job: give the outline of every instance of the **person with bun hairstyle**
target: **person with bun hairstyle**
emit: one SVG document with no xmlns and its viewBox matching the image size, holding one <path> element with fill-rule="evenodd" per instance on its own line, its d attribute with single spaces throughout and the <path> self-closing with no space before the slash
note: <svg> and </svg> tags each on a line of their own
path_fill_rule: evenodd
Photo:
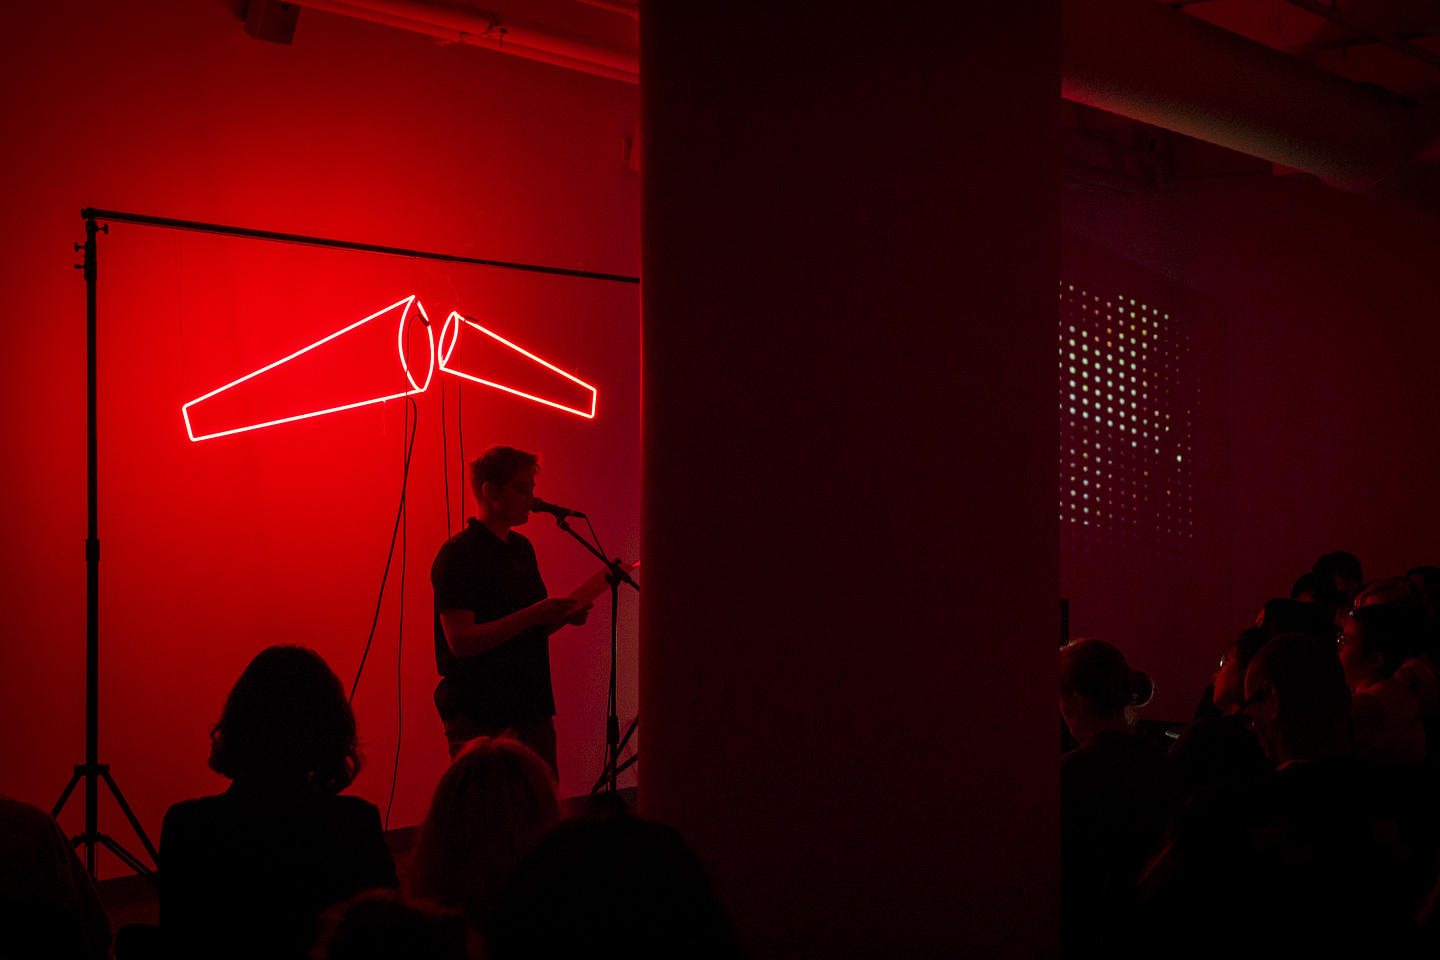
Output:
<svg viewBox="0 0 1440 960">
<path fill-rule="evenodd" d="M 1062 956 L 1079 956 L 1124 945 L 1133 927 L 1133 901 L 1137 874 L 1159 847 L 1174 795 L 1172 775 L 1164 754 L 1132 731 L 1130 711 L 1150 702 L 1154 686 L 1145 672 L 1131 669 L 1122 653 L 1114 646 L 1098 639 L 1083 639 L 1060 649 L 1060 707 L 1063 718 L 1080 746 L 1061 757 Z"/>
</svg>

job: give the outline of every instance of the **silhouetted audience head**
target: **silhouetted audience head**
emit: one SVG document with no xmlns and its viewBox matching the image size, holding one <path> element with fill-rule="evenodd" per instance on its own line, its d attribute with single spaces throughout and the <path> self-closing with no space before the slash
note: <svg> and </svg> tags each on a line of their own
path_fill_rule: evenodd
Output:
<svg viewBox="0 0 1440 960">
<path fill-rule="evenodd" d="M 1208 791 L 1225 788 L 1252 780 L 1270 771 L 1273 767 L 1255 733 L 1244 726 L 1233 716 L 1206 719 L 1192 724 L 1176 739 L 1168 754 L 1174 774 L 1179 798 L 1189 798 Z"/>
<path fill-rule="evenodd" d="M 316 960 L 464 960 L 467 956 L 467 931 L 464 918 L 459 912 L 412 901 L 391 890 L 373 890 L 361 893 L 328 911 L 322 921 L 322 928 L 311 956 Z"/>
<path fill-rule="evenodd" d="M 1440 589 L 1440 567 L 1432 565 L 1421 565 L 1413 567 L 1407 571 L 1406 576 L 1412 578 L 1420 585 L 1428 590 Z"/>
<path fill-rule="evenodd" d="M 1346 680 L 1354 687 L 1362 687 L 1390 677 L 1418 647 L 1424 638 L 1425 622 L 1414 608 L 1373 603 L 1356 607 L 1346 619 L 1338 643 L 1339 658 L 1344 669 Z"/>
<path fill-rule="evenodd" d="M 1283 633 L 1300 632 L 1309 633 L 1327 640 L 1334 637 L 1334 608 L 1285 598 L 1276 598 L 1265 603 L 1258 627 L 1262 626 L 1272 638 Z M 1348 604 L 1348 597 L 1340 602 Z"/>
<path fill-rule="evenodd" d="M 103 960 L 109 955 L 111 936 L 109 921 L 91 879 L 61 827 L 47 811 L 5 796 L 0 796 L 0 956 L 8 960 Z"/>
<path fill-rule="evenodd" d="M 1320 557 L 1312 567 L 1312 572 L 1330 578 L 1336 587 L 1352 600 L 1363 584 L 1363 575 L 1360 561 L 1355 555 L 1344 551 L 1339 551 Z"/>
<path fill-rule="evenodd" d="M 490 960 L 567 957 L 633 958 L 639 960 L 691 960 L 740 957 L 735 938 L 698 860 L 674 829 L 627 814 L 576 817 L 563 822 L 548 834 L 518 868 L 485 932 L 485 949 Z"/>
<path fill-rule="evenodd" d="M 560 819 L 560 808 L 553 776 L 546 762 L 524 745 L 512 739 L 480 737 L 466 744 L 439 781 L 421 829 L 410 871 L 414 893 L 462 910 L 477 930 L 492 909 L 502 889 L 521 860 Z"/>
<path fill-rule="evenodd" d="M 1081 741 L 1101 729 L 1112 728 L 1124 722 L 1126 709 L 1142 706 L 1149 702 L 1154 692 L 1153 682 L 1143 671 L 1131 669 L 1121 650 L 1104 641 L 1088 637 L 1069 644 L 1060 649 L 1061 712 L 1072 733 Z"/>
<path fill-rule="evenodd" d="M 1431 605 L 1432 614 L 1440 604 L 1440 581 L 1440 567 L 1429 565 L 1424 565 L 1411 568 L 1405 576 L 1421 587 Z"/>
<path fill-rule="evenodd" d="M 1239 631 L 1236 642 L 1222 658 L 1219 669 L 1215 676 L 1213 702 L 1226 716 L 1238 711 L 1245 699 L 1244 687 L 1246 671 L 1253 657 L 1273 635 L 1264 627 L 1249 627 Z"/>
<path fill-rule="evenodd" d="M 1329 622 L 1333 624 L 1338 614 L 1350 605 L 1350 597 L 1337 588 L 1332 577 L 1310 572 L 1298 578 L 1292 588 L 1290 600 L 1319 605 L 1324 610 Z"/>
<path fill-rule="evenodd" d="M 1408 577 L 1391 577 L 1373 582 L 1360 591 L 1355 598 L 1355 607 L 1382 605 L 1411 609 L 1422 613 L 1427 623 L 1433 612 L 1430 600 L 1423 587 Z"/>
<path fill-rule="evenodd" d="M 319 654 L 301 646 L 273 646 L 256 655 L 227 696 L 220 720 L 212 728 L 209 767 L 232 780 L 253 776 L 302 777 L 323 793 L 338 793 L 352 783 L 363 763 L 357 740 L 355 718 L 340 681 Z"/>
<path fill-rule="evenodd" d="M 1268 756 L 1277 762 L 1342 754 L 1350 751 L 1349 715 L 1351 696 L 1334 642 L 1304 633 L 1288 633 L 1273 638 L 1254 655 L 1246 674 L 1247 713 Z"/>
<path fill-rule="evenodd" d="M 1338 593 L 1332 578 L 1327 577 L 1313 572 L 1307 572 L 1299 577 L 1295 582 L 1290 593 L 1290 599 L 1305 602 L 1319 603 L 1324 604 L 1325 600 Z"/>
<path fill-rule="evenodd" d="M 1431 603 L 1432 609 L 1436 606 L 1436 598 L 1440 591 L 1440 567 L 1432 565 L 1413 566 L 1405 575 L 1423 589 Z"/>
</svg>

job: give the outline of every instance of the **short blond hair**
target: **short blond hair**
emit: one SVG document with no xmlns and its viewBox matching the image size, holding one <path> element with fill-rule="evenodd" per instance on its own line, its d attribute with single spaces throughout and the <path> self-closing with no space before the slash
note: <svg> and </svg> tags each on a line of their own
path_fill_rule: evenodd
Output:
<svg viewBox="0 0 1440 960">
<path fill-rule="evenodd" d="M 528 747 L 505 736 L 476 738 L 463 747 L 440 780 L 420 832 L 410 873 L 415 894 L 462 910 L 477 929 L 489 914 L 520 861 L 561 818 L 555 779 L 547 763 Z"/>
<path fill-rule="evenodd" d="M 527 452 L 513 447 L 497 445 L 489 448 L 471 462 L 469 471 L 472 490 L 477 502 L 484 502 L 482 485 L 488 482 L 502 488 L 526 468 L 539 468 L 540 454 Z"/>
</svg>

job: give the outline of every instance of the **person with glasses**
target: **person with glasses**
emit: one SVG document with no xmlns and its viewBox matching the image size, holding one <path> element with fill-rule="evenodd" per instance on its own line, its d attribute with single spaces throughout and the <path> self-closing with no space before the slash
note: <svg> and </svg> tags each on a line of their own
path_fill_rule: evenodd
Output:
<svg viewBox="0 0 1440 960">
<path fill-rule="evenodd" d="M 1218 715 L 1195 720 L 1178 737 L 1170 748 L 1169 757 L 1175 772 L 1179 796 L 1186 799 L 1262 775 L 1270 770 L 1271 766 L 1254 734 L 1244 723 L 1240 711 L 1245 699 L 1244 684 L 1246 671 L 1253 657 L 1273 636 L 1266 627 L 1252 626 L 1239 631 L 1236 641 L 1222 658 L 1211 687 L 1213 706 Z"/>
<path fill-rule="evenodd" d="M 1352 716 L 1357 755 L 1383 762 L 1419 764 L 1425 760 L 1426 735 L 1420 708 L 1407 686 L 1395 678 L 1396 671 L 1406 660 L 1410 643 L 1407 630 L 1408 620 L 1405 611 L 1382 603 L 1357 607 L 1346 619 L 1337 640 L 1337 652 L 1347 682 L 1353 691 Z"/>
</svg>

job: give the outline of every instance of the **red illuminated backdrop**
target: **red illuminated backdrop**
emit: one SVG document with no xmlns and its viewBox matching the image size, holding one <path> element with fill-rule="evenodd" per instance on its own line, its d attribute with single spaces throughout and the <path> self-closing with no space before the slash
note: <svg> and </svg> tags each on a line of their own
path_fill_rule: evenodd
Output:
<svg viewBox="0 0 1440 960">
<path fill-rule="evenodd" d="M 377 403 L 194 444 L 185 432 L 181 406 L 413 294 L 436 323 L 454 309 L 482 317 L 492 330 L 606 393 L 593 421 L 437 372 L 423 395 L 409 483 L 403 650 L 396 650 L 401 601 L 398 555 L 355 706 L 368 765 L 352 790 L 385 808 L 396 744 L 398 693 L 405 726 L 391 827 L 417 823 L 448 756 L 435 708 L 429 564 L 440 543 L 463 522 L 460 458 L 502 441 L 543 453 L 538 493 L 589 512 L 610 551 L 638 557 L 638 296 L 636 287 L 117 225 L 99 239 L 100 753 L 153 837 L 168 804 L 226 787 L 205 765 L 209 728 L 229 687 L 255 652 L 271 643 L 304 643 L 320 651 L 349 686 L 371 623 L 402 482 L 405 400 Z M 306 9 L 293 47 L 253 41 L 225 5 L 176 2 L 133 16 L 100 2 L 18 10 L 2 61 L 7 142 L 30 144 L 0 160 L 11 199 L 0 232 L 6 238 L 4 349 L 27 360 L 4 380 L 4 442 L 14 455 L 0 487 L 13 515 L 5 537 L 8 576 L 1 581 L 7 640 L 0 648 L 0 792 L 49 808 L 84 752 L 84 285 L 71 244 L 82 237 L 84 205 L 630 275 L 638 274 L 638 176 L 622 154 L 637 125 L 636 87 Z M 588 790 L 603 756 L 608 619 L 600 616 L 553 639 L 563 793 Z M 564 593 L 593 572 L 594 561 L 541 517 L 527 526 L 551 591 Z M 396 358 L 396 326 L 391 321 L 379 347 L 384 390 L 343 402 L 404 394 L 425 383 L 425 366 L 412 363 L 413 386 Z M 635 602 L 625 597 L 621 613 L 620 716 L 635 715 Z M 123 820 L 102 794 L 101 827 L 135 849 Z M 83 805 L 72 800 L 61 819 L 76 834 Z M 411 358 L 423 355 L 428 334 L 412 325 Z M 117 873 L 116 861 L 102 853 L 102 876 Z"/>
</svg>

